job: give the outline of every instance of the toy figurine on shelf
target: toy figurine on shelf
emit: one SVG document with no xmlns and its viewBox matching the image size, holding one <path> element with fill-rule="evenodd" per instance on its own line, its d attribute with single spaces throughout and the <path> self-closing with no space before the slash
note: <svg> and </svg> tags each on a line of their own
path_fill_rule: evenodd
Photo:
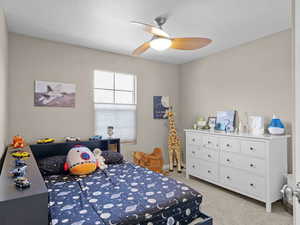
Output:
<svg viewBox="0 0 300 225">
<path fill-rule="evenodd" d="M 12 146 L 14 148 L 21 148 L 25 147 L 25 142 L 24 138 L 18 135 L 17 135 L 13 137 Z"/>
<path fill-rule="evenodd" d="M 102 138 L 102 136 L 98 135 L 97 135 L 90 137 L 89 140 L 92 141 L 100 141 Z"/>
<path fill-rule="evenodd" d="M 17 159 L 25 159 L 31 156 L 30 155 L 28 152 L 18 149 L 20 150 L 16 150 L 11 153 L 11 156 Z"/>
<path fill-rule="evenodd" d="M 26 173 L 26 170 L 27 166 L 25 165 L 26 166 L 18 167 L 17 167 L 11 170 L 10 173 L 15 177 L 24 177 Z"/>
<path fill-rule="evenodd" d="M 30 188 L 28 187 L 30 187 L 30 183 L 28 178 L 21 176 L 22 177 L 18 177 L 13 181 L 15 182 L 15 186 L 20 189 Z"/>
<path fill-rule="evenodd" d="M 45 144 L 52 143 L 56 140 L 52 138 L 45 138 L 43 139 L 39 139 L 37 142 L 37 144 Z"/>
<path fill-rule="evenodd" d="M 25 161 L 20 159 L 16 159 L 15 162 L 15 166 L 18 167 L 25 166 L 26 164 L 26 162 Z"/>
</svg>

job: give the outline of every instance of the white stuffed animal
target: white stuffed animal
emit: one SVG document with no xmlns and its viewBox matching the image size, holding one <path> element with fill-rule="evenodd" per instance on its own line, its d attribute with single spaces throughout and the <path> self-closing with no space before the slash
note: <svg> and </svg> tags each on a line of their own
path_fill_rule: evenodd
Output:
<svg viewBox="0 0 300 225">
<path fill-rule="evenodd" d="M 108 167 L 105 163 L 105 159 L 104 158 L 101 154 L 102 154 L 102 152 L 99 148 L 95 148 L 93 152 L 95 156 L 96 160 L 97 167 L 102 170 L 106 169 Z"/>
</svg>

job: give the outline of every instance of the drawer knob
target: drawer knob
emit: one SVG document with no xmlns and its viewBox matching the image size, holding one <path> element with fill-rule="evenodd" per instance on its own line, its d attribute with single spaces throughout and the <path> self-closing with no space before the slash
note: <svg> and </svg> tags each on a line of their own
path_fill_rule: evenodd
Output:
<svg viewBox="0 0 300 225">
<path fill-rule="evenodd" d="M 227 147 L 230 147 L 230 144 L 226 144 Z"/>
<path fill-rule="evenodd" d="M 250 150 L 253 151 L 254 149 L 254 147 L 250 147 Z"/>
<path fill-rule="evenodd" d="M 195 165 L 192 165 L 192 168 L 195 168 Z"/>
<path fill-rule="evenodd" d="M 195 142 L 195 138 L 193 138 L 192 141 Z"/>
<path fill-rule="evenodd" d="M 208 141 L 208 144 L 211 144 L 211 141 Z"/>
<path fill-rule="evenodd" d="M 251 163 L 250 166 L 251 167 L 253 168 L 254 166 L 255 165 Z"/>
<path fill-rule="evenodd" d="M 208 170 L 208 173 L 211 173 L 211 170 Z"/>
<path fill-rule="evenodd" d="M 192 151 L 193 154 L 195 154 L 195 151 Z"/>
<path fill-rule="evenodd" d="M 211 158 L 211 156 L 212 155 L 208 154 L 208 158 Z"/>
<path fill-rule="evenodd" d="M 230 176 L 226 176 L 227 179 L 230 179 Z"/>
<path fill-rule="evenodd" d="M 230 162 L 230 159 L 226 159 L 227 162 Z"/>
<path fill-rule="evenodd" d="M 254 184 L 252 183 L 249 184 L 251 185 L 249 186 L 254 187 Z"/>
</svg>

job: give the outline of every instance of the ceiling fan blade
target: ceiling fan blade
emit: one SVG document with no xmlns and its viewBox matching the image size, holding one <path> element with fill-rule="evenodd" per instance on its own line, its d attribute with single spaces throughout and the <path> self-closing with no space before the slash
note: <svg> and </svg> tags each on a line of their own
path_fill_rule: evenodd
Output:
<svg viewBox="0 0 300 225">
<path fill-rule="evenodd" d="M 143 29 L 145 31 L 152 34 L 157 36 L 169 38 L 170 36 L 164 31 L 163 30 L 152 25 L 147 24 L 139 22 L 133 21 L 130 23 L 141 26 Z"/>
<path fill-rule="evenodd" d="M 207 38 L 173 38 L 171 48 L 175 49 L 184 50 L 193 50 L 201 48 L 206 46 L 212 42 L 212 40 Z"/>
<path fill-rule="evenodd" d="M 143 53 L 150 48 L 150 43 L 148 42 L 146 42 L 140 46 L 133 51 L 132 55 L 134 56 L 138 56 Z"/>
</svg>

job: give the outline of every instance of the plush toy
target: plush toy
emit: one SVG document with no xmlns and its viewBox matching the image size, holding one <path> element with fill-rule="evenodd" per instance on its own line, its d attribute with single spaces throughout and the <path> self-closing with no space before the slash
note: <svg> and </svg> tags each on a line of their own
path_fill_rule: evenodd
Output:
<svg viewBox="0 0 300 225">
<path fill-rule="evenodd" d="M 13 137 L 12 147 L 15 148 L 21 148 L 25 147 L 25 142 L 24 138 L 18 135 L 17 135 Z"/>
<path fill-rule="evenodd" d="M 102 152 L 99 148 L 95 148 L 93 152 L 95 156 L 97 163 L 97 167 L 102 170 L 106 169 L 108 167 L 105 163 L 105 159 L 104 158 L 101 154 L 102 154 Z"/>
<path fill-rule="evenodd" d="M 96 159 L 94 155 L 90 150 L 90 149 L 84 146 L 80 145 L 76 145 L 71 149 L 70 149 L 67 155 L 67 157 L 65 165 L 65 170 L 69 170 L 71 174 L 78 175 L 84 175 L 89 174 L 95 171 L 97 167 L 97 163 Z"/>
</svg>

